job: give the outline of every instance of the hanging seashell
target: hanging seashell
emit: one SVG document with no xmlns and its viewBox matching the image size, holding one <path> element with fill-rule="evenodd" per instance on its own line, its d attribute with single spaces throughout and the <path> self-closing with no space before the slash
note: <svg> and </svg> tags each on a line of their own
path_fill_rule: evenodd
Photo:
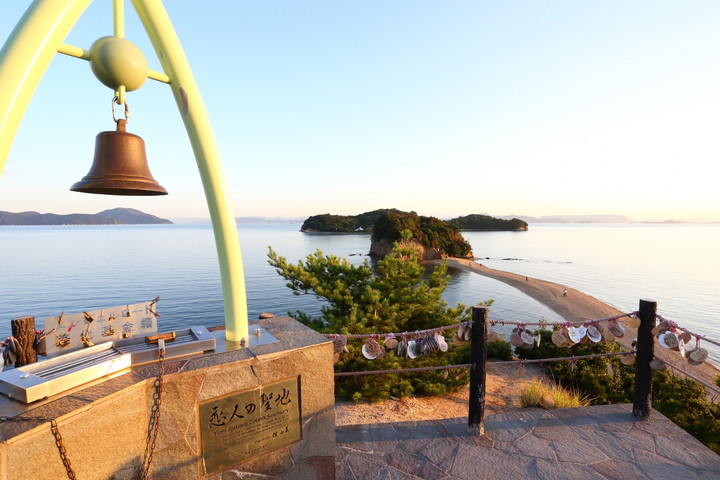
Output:
<svg viewBox="0 0 720 480">
<path fill-rule="evenodd" d="M 398 342 L 394 334 L 390 333 L 392 334 L 387 335 L 385 338 L 383 342 L 385 346 L 386 347 L 391 350 L 393 350 L 397 348 Z"/>
<path fill-rule="evenodd" d="M 363 355 L 368 359 L 378 359 L 383 357 L 385 352 L 384 348 L 373 338 L 368 338 L 365 344 L 363 345 L 362 350 Z"/>
<path fill-rule="evenodd" d="M 653 358 L 649 364 L 652 369 L 654 370 L 661 371 L 666 369 L 666 365 L 665 362 L 660 359 L 656 358 Z"/>
<path fill-rule="evenodd" d="M 442 375 L 444 379 L 447 379 L 449 375 L 449 373 L 447 369 L 443 370 L 443 371 Z"/>
<path fill-rule="evenodd" d="M 553 344 L 560 348 L 568 346 L 569 340 L 563 333 L 562 329 L 558 329 L 553 332 L 551 338 Z"/>
<path fill-rule="evenodd" d="M 694 366 L 700 365 L 706 361 L 708 357 L 708 351 L 704 348 L 699 347 L 688 353 L 687 358 L 688 363 Z"/>
<path fill-rule="evenodd" d="M 636 361 L 635 355 L 634 355 L 630 353 L 626 353 L 626 354 L 620 356 L 620 362 L 625 365 L 628 366 L 635 364 L 635 359 Z"/>
<path fill-rule="evenodd" d="M 463 334 L 462 339 L 467 342 L 471 340 L 472 334 L 472 328 L 471 324 L 467 324 Z"/>
<path fill-rule="evenodd" d="M 534 339 L 531 333 L 526 330 L 522 330 L 520 333 L 520 337 L 525 344 L 532 345 L 534 344 Z"/>
<path fill-rule="evenodd" d="M 486 339 L 486 343 L 491 343 L 496 341 L 499 337 L 498 331 L 492 330 L 488 332 Z"/>
<path fill-rule="evenodd" d="M 610 321 L 608 324 L 608 328 L 613 335 L 617 338 L 622 338 L 625 334 L 625 330 L 623 326 L 620 322 L 613 320 L 615 321 Z"/>
<path fill-rule="evenodd" d="M 524 364 L 521 363 L 516 372 L 516 377 L 519 378 L 523 378 L 525 374 L 525 368 Z"/>
<path fill-rule="evenodd" d="M 591 342 L 595 343 L 599 343 L 603 338 L 602 334 L 601 333 L 598 329 L 598 328 L 593 325 L 588 325 L 587 328 L 587 337 Z"/>
<path fill-rule="evenodd" d="M 337 336 L 332 339 L 333 347 L 333 352 L 338 355 L 344 351 L 347 351 L 346 344 L 347 346 L 347 338 L 344 336 Z"/>
<path fill-rule="evenodd" d="M 541 335 L 539 331 L 538 331 L 536 336 L 535 339 L 535 343 L 536 347 L 539 347 L 541 342 Z"/>
<path fill-rule="evenodd" d="M 435 341 L 437 345 L 439 350 L 442 352 L 446 352 L 448 349 L 448 345 L 446 340 L 444 336 L 436 332 L 435 337 Z"/>
<path fill-rule="evenodd" d="M 611 362 L 608 362 L 607 365 L 607 370 L 606 368 L 607 374 L 608 376 L 613 377 L 614 375 L 614 370 Z"/>
<path fill-rule="evenodd" d="M 635 329 L 639 327 L 641 322 L 640 318 L 636 316 L 630 316 L 625 323 L 627 327 Z"/>
<path fill-rule="evenodd" d="M 575 365 L 575 361 L 573 360 L 572 359 L 569 363 L 568 368 L 569 373 L 572 374 L 574 370 Z"/>
<path fill-rule="evenodd" d="M 399 357 L 403 357 L 407 356 L 407 354 L 408 342 L 406 338 L 401 339 L 398 343 L 396 354 Z"/>
</svg>

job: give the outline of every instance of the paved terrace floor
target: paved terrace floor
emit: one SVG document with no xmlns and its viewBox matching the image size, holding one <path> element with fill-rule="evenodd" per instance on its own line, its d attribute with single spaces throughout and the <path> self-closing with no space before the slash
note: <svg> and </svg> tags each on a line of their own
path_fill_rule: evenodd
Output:
<svg viewBox="0 0 720 480">
<path fill-rule="evenodd" d="M 549 410 L 525 409 L 507 414 L 492 415 L 485 418 L 485 437 L 468 436 L 466 418 L 336 427 L 336 478 L 352 480 L 407 479 L 513 479 L 599 479 L 646 479 L 661 480 L 720 479 L 720 457 L 658 412 L 653 410 L 649 421 L 637 420 L 632 414 L 632 404 Z"/>
</svg>

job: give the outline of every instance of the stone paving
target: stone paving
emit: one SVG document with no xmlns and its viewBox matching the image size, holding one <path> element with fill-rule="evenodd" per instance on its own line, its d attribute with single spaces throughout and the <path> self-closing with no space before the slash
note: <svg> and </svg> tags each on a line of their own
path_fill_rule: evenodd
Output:
<svg viewBox="0 0 720 480">
<path fill-rule="evenodd" d="M 632 405 L 623 404 L 552 410 L 525 409 L 507 414 L 492 415 L 485 418 L 485 436 L 479 437 L 467 434 L 467 418 L 361 425 L 336 427 L 336 478 L 344 480 L 417 479 L 512 479 L 573 479 L 651 479 L 655 480 L 720 479 L 720 457 L 658 412 L 653 410 L 649 421 L 638 420 L 632 414 Z"/>
</svg>

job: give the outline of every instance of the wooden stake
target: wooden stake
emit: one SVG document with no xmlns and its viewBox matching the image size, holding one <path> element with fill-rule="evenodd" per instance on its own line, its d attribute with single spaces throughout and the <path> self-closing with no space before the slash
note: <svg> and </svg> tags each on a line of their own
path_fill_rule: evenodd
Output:
<svg viewBox="0 0 720 480">
<path fill-rule="evenodd" d="M 34 316 L 25 316 L 11 320 L 12 335 L 18 342 L 20 346 L 17 356 L 15 367 L 19 367 L 37 362 L 37 353 L 34 347 L 36 338 L 35 323 Z"/>
<path fill-rule="evenodd" d="M 471 354 L 471 359 L 472 365 L 470 375 L 468 429 L 470 434 L 479 436 L 484 435 L 484 419 L 486 384 L 486 373 L 487 353 L 486 346 L 488 311 L 487 307 L 473 306 L 472 311 Z"/>
<path fill-rule="evenodd" d="M 633 413 L 636 417 L 643 418 L 649 418 L 652 407 L 652 371 L 650 364 L 654 356 L 654 337 L 651 330 L 655 327 L 657 307 L 657 302 L 649 300 L 640 300 L 639 309 L 640 326 L 638 327 L 637 336 L 635 371 L 635 379 Z"/>
</svg>

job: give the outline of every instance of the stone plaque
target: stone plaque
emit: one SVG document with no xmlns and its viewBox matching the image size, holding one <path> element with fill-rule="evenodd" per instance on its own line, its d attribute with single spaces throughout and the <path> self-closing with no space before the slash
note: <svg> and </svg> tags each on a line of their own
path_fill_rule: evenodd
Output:
<svg viewBox="0 0 720 480">
<path fill-rule="evenodd" d="M 300 377 L 298 376 L 249 390 L 233 393 L 208 400 L 198 404 L 198 414 L 202 467 L 205 474 L 216 472 L 220 470 L 249 460 L 298 441 L 302 439 L 301 418 Z"/>
</svg>

